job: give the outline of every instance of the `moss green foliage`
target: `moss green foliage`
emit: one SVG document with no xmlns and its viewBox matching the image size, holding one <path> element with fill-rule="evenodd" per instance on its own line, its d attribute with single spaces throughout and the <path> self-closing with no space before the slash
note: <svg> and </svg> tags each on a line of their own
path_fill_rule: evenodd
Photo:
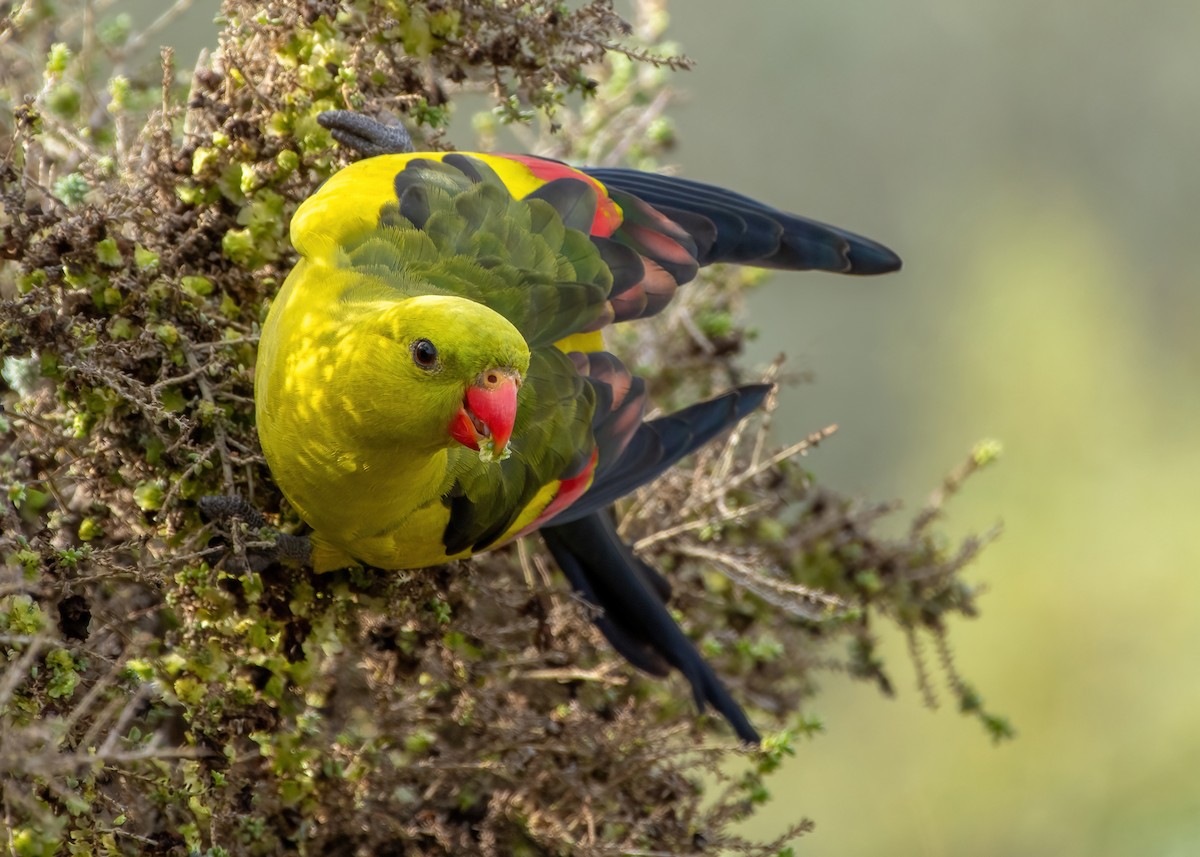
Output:
<svg viewBox="0 0 1200 857">
<path fill-rule="evenodd" d="M 981 543 L 949 544 L 934 530 L 940 498 L 894 538 L 879 534 L 883 505 L 843 499 L 812 483 L 793 450 L 773 453 L 760 421 L 632 500 L 623 511 L 626 533 L 671 575 L 684 621 L 762 726 L 777 729 L 758 753 L 737 752 L 723 727 L 696 717 L 681 680 L 662 685 L 633 676 L 591 629 L 584 611 L 529 544 L 444 568 L 386 576 L 365 569 L 321 576 L 257 561 L 262 534 L 241 527 L 218 535 L 200 521 L 195 500 L 208 493 L 241 493 L 287 530 L 299 524 L 273 488 L 254 438 L 251 371 L 262 311 L 294 259 L 285 232 L 291 212 L 345 158 L 314 120 L 319 110 L 348 107 L 401 115 L 425 144 L 440 147 L 453 96 L 484 90 L 495 105 L 476 122 L 484 136 L 513 121 L 562 132 L 547 143 L 561 156 L 645 164 L 672 143 L 665 72 L 686 62 L 661 41 L 662 8 L 643 3 L 636 32 L 603 4 L 372 0 L 270 4 L 225 0 L 220 45 L 187 77 L 166 52 L 160 69 L 138 72 L 127 58 L 138 37 L 126 21 L 57 15 L 56 3 L 11 3 L 0 26 L 0 346 L 2 350 L 0 654 L 0 825 L 15 854 L 427 854 L 788 853 L 785 842 L 808 828 L 802 820 L 777 843 L 745 843 L 729 827 L 770 800 L 770 772 L 821 724 L 804 711 L 821 670 L 843 670 L 892 692 L 891 671 L 876 652 L 874 627 L 890 621 L 909 634 L 925 693 L 934 699 L 922 652 L 930 646 L 960 705 L 1000 736 L 1008 730 L 954 672 L 946 639 L 948 618 L 975 613 L 975 589 L 958 574 Z M 721 272 L 684 290 L 678 312 L 619 334 L 617 347 L 651 376 L 661 404 L 684 401 L 729 381 L 742 337 L 741 281 Z M 943 496 L 996 453 L 983 447 L 944 485 Z"/>
</svg>

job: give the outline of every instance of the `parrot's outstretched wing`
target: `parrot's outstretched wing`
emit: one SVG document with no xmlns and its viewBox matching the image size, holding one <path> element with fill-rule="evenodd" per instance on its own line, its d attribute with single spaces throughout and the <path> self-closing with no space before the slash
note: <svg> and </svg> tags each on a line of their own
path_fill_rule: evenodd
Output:
<svg viewBox="0 0 1200 857">
<path fill-rule="evenodd" d="M 677 669 L 689 680 L 698 707 L 703 711 L 708 704 L 725 717 L 742 740 L 757 743 L 760 739 L 745 714 L 670 615 L 665 605 L 670 595 L 670 584 L 656 571 L 637 557 L 617 534 L 607 508 L 614 500 L 653 480 L 687 454 L 699 448 L 755 410 L 773 388 L 762 384 L 745 386 L 667 416 L 639 424 L 616 457 L 605 469 L 599 470 L 590 489 L 539 531 L 555 558 L 578 593 L 602 611 L 594 621 L 613 646 L 636 667 L 654 675 L 666 675 L 669 666 Z"/>
<path fill-rule="evenodd" d="M 752 384 L 736 388 L 668 415 L 644 422 L 639 421 L 630 435 L 623 439 L 619 454 L 606 461 L 602 458 L 591 486 L 578 500 L 552 520 L 559 524 L 592 514 L 654 480 L 685 456 L 707 444 L 718 435 L 758 409 L 775 387 L 768 384 Z"/>
<path fill-rule="evenodd" d="M 585 168 L 581 170 L 601 182 L 629 218 L 640 207 L 626 204 L 627 199 L 639 200 L 686 229 L 698 243 L 697 261 L 701 266 L 716 263 L 731 263 L 792 270 L 817 270 L 856 275 L 875 275 L 897 271 L 902 261 L 893 251 L 875 241 L 831 225 L 784 212 L 732 191 L 684 178 L 620 168 Z"/>
<path fill-rule="evenodd" d="M 668 594 L 663 577 L 636 557 L 630 548 L 621 541 L 607 512 L 596 512 L 567 523 L 542 527 L 542 537 L 576 591 L 603 611 L 594 621 L 617 651 L 638 668 L 655 675 L 664 676 L 672 666 L 689 680 L 698 707 L 703 711 L 709 704 L 729 722 L 741 740 L 757 744 L 761 738 L 737 702 L 666 610 L 665 601 Z"/>
</svg>

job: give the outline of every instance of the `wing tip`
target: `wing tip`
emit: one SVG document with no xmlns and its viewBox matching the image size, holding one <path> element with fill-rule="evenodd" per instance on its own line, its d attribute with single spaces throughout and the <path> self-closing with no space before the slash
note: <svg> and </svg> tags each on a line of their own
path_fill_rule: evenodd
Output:
<svg viewBox="0 0 1200 857">
<path fill-rule="evenodd" d="M 775 383 L 765 383 L 745 384 L 740 386 L 729 392 L 738 396 L 736 406 L 737 422 L 756 411 L 776 389 Z"/>
<path fill-rule="evenodd" d="M 876 242 L 858 238 L 851 241 L 846 255 L 848 266 L 846 273 L 855 275 L 872 276 L 890 273 L 900 270 L 903 264 L 901 257 L 889 248 Z"/>
</svg>

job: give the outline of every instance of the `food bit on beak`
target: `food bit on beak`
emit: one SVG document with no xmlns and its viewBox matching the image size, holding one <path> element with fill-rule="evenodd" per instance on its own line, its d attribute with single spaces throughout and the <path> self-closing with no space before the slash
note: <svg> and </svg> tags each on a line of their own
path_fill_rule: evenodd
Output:
<svg viewBox="0 0 1200 857">
<path fill-rule="evenodd" d="M 510 454 L 508 443 L 514 427 L 517 408 L 517 394 L 521 381 L 519 373 L 511 369 L 491 369 L 482 373 L 466 391 L 463 404 L 450 424 L 450 436 L 470 449 L 478 450 L 483 461 L 502 460 Z"/>
</svg>

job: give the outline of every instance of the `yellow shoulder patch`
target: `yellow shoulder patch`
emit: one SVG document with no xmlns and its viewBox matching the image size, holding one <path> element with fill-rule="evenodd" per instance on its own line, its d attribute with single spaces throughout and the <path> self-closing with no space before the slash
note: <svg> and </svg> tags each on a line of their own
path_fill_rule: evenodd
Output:
<svg viewBox="0 0 1200 857">
<path fill-rule="evenodd" d="M 575 351 L 589 353 L 606 350 L 600 330 L 573 334 L 560 340 L 555 343 L 556 347 L 565 354 Z"/>
</svg>

